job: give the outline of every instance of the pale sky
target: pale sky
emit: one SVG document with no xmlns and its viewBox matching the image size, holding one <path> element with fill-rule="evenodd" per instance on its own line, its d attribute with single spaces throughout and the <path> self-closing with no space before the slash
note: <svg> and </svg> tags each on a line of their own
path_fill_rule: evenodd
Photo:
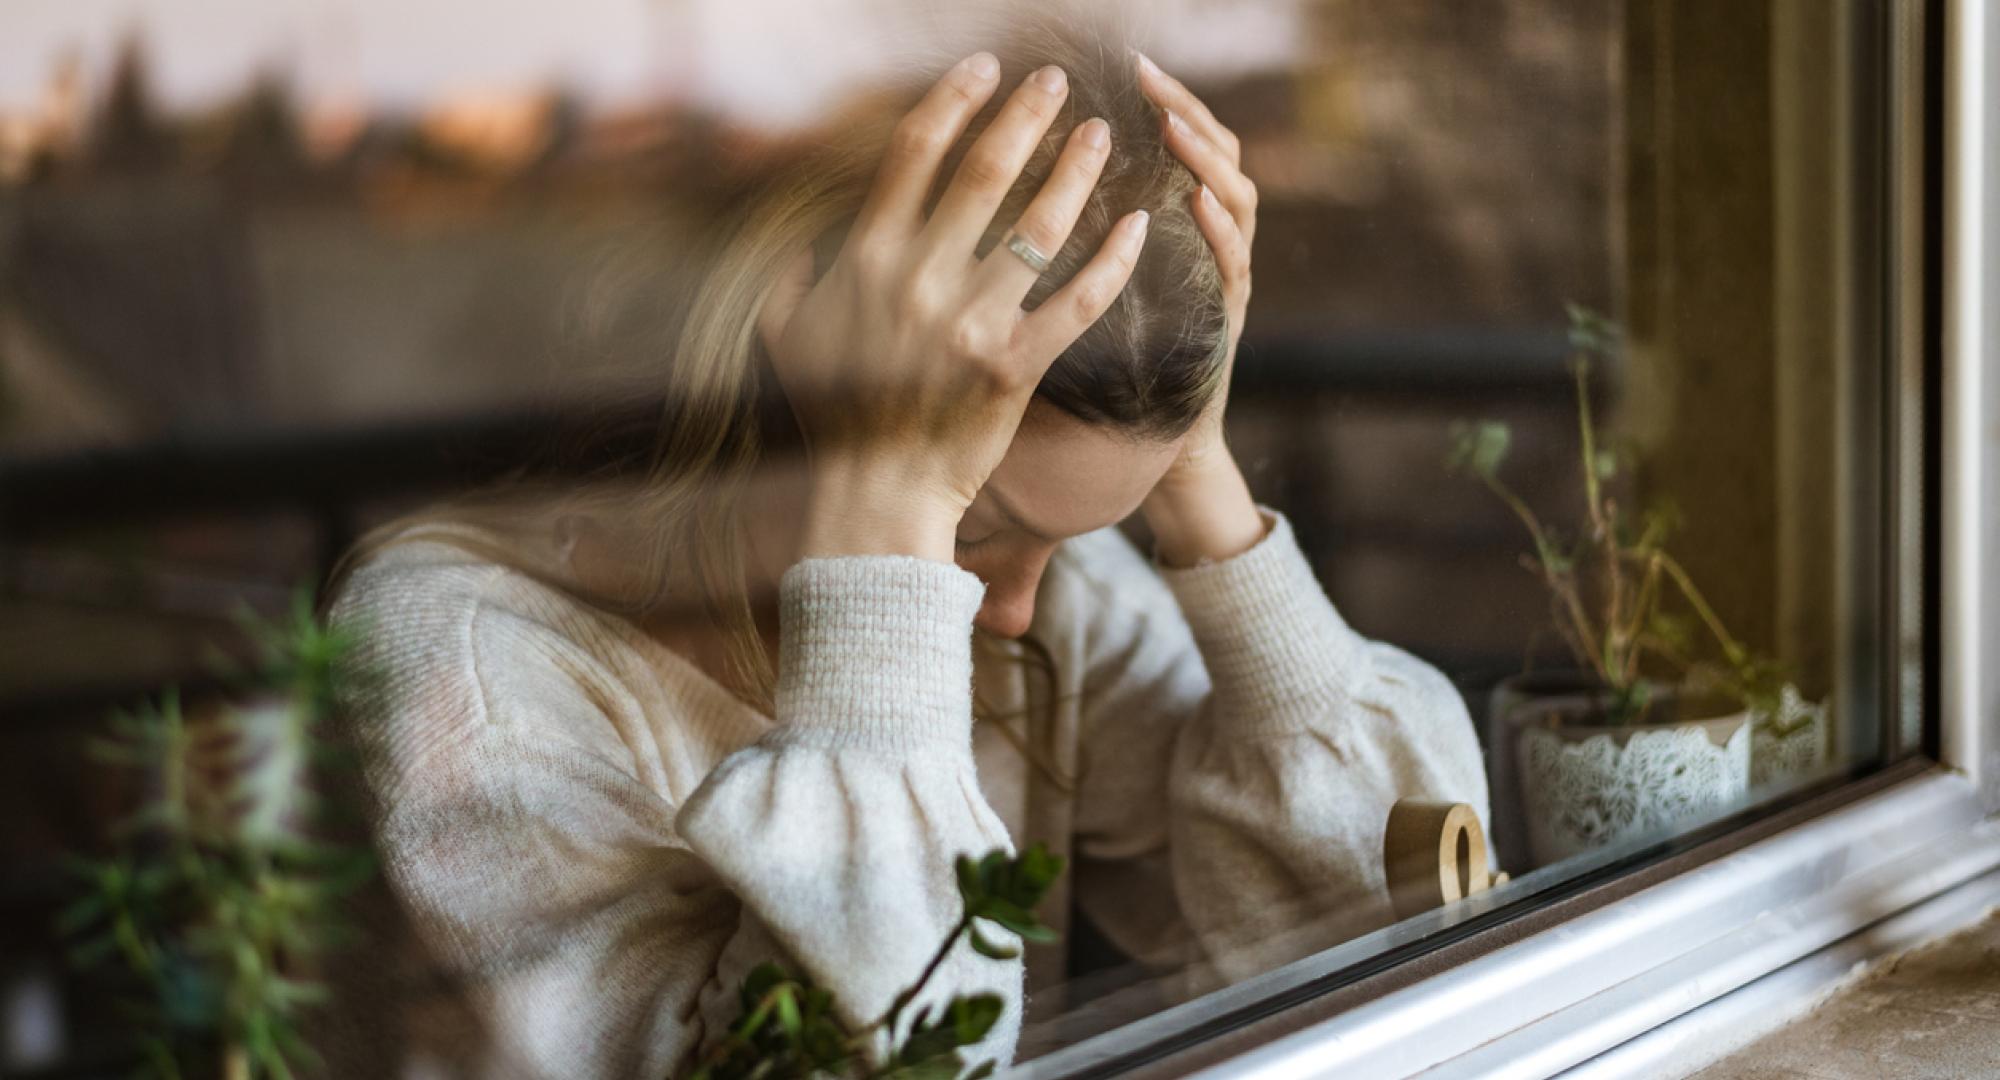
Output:
<svg viewBox="0 0 2000 1080">
<path fill-rule="evenodd" d="M 802 120 L 872 68 L 950 42 L 949 24 L 972 5 L 966 0 L 0 0 L 0 113 L 33 106 L 65 52 L 75 50 L 94 88 L 125 37 L 136 29 L 147 51 L 155 90 L 172 106 L 199 106 L 235 95 L 260 69 L 285 72 L 302 98 L 404 108 L 470 92 L 521 90 L 560 82 L 596 105 L 612 106 L 669 97 L 701 102 L 753 122 L 781 125 Z M 1131 6 L 1149 20 L 1151 53 L 1171 70 L 1210 73 L 1240 72 L 1290 62 L 1301 40 L 1301 0 L 1101 0 Z"/>
</svg>

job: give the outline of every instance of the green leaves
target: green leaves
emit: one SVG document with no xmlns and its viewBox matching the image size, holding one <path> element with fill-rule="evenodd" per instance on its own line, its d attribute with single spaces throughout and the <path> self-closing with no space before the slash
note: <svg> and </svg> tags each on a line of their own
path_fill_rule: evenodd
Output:
<svg viewBox="0 0 2000 1080">
<path fill-rule="evenodd" d="M 968 1070 L 963 1050 L 984 1040 L 1004 1014 L 1005 1001 L 991 993 L 956 996 L 939 1008 L 921 1007 L 899 1039 L 899 1018 L 923 991 L 962 934 L 982 956 L 998 960 L 1014 960 L 1019 950 L 983 935 L 979 924 L 988 922 L 1029 941 L 1054 941 L 1057 935 L 1032 913 L 1064 870 L 1064 860 L 1037 843 L 1017 858 L 999 849 L 977 860 L 961 855 L 954 864 L 962 905 L 961 918 L 939 947 L 916 982 L 898 994 L 883 1017 L 857 1032 L 844 1027 L 830 994 L 772 964 L 761 965 L 747 976 L 739 994 L 743 1015 L 687 1076 L 689 1080 L 798 1080 L 814 1076 L 852 1077 L 872 1080 L 983 1080 L 995 1071 L 996 1063 L 988 1060 Z M 875 1041 L 886 1034 L 890 1044 L 878 1063 L 873 1052 Z"/>
<path fill-rule="evenodd" d="M 984 936 L 975 924 L 967 927 L 969 942 L 974 949 L 982 955 L 995 960 L 1010 960 L 1019 956 L 1021 951 L 1010 946 L 992 941 Z"/>
<path fill-rule="evenodd" d="M 1581 352 L 1607 357 L 1615 356 L 1622 346 L 1623 330 L 1616 322 L 1589 307 L 1570 301 L 1564 305 L 1569 319 L 1568 339 L 1571 347 Z"/>
<path fill-rule="evenodd" d="M 1665 499 L 1634 522 L 1609 484 L 1630 471 L 1630 450 L 1606 438 L 1593 419 L 1590 380 L 1598 361 L 1616 361 L 1623 355 L 1624 332 L 1616 322 L 1583 305 L 1567 304 L 1569 360 L 1575 395 L 1580 471 L 1584 488 L 1582 528 L 1574 544 L 1497 476 L 1512 441 L 1507 426 L 1491 420 L 1452 424 L 1447 467 L 1477 477 L 1525 525 L 1534 550 L 1521 561 L 1549 589 L 1556 632 L 1574 657 L 1611 694 L 1605 711 L 1614 724 L 1645 720 L 1656 698 L 1650 679 L 1670 672 L 1682 687 L 1717 684 L 1755 708 L 1777 700 L 1772 666 L 1730 635 L 1682 567 L 1664 549 L 1665 540 L 1680 524 L 1678 511 Z M 1693 623 L 1663 607 L 1673 599 L 1693 614 L 1722 658 L 1723 678 L 1710 680 L 1694 649 Z"/>
<path fill-rule="evenodd" d="M 128 1007 L 153 1070 L 162 1077 L 209 1072 L 223 1056 L 244 1063 L 249 1076 L 287 1077 L 317 1058 L 298 1033 L 300 1017 L 327 997 L 324 987 L 298 976 L 304 961 L 352 938 L 341 902 L 373 875 L 373 855 L 363 846 L 346 847 L 320 840 L 331 810 L 312 792 L 312 766 L 332 760 L 318 734 L 334 708 L 333 675 L 351 639 L 317 626 L 309 592 L 298 593 L 288 621 L 248 626 L 259 663 L 233 673 L 240 699 L 217 711 L 183 712 L 176 693 L 111 718 L 112 735 L 91 745 L 94 758 L 143 773 L 149 797 L 117 830 L 118 850 L 102 860 L 74 859 L 80 894 L 57 920 L 77 968 L 122 970 L 123 980 L 137 989 Z"/>
<path fill-rule="evenodd" d="M 1655 688 L 1652 682 L 1643 678 L 1637 678 L 1623 686 L 1613 687 L 1611 698 L 1607 711 L 1607 719 L 1614 724 L 1631 724 L 1641 722 L 1650 708 L 1655 696 Z"/>
<path fill-rule="evenodd" d="M 792 976 L 776 964 L 766 963 L 752 970 L 738 992 L 743 1014 L 690 1077 L 717 1080 L 729 1078 L 841 1075 L 857 1056 L 852 1037 L 835 1014 L 833 995 L 800 977 Z"/>
<path fill-rule="evenodd" d="M 956 1078 L 966 1068 L 963 1056 L 957 1051 L 982 1041 L 1004 1011 L 1004 1001 L 996 994 L 981 994 L 953 998 L 935 1019 L 930 1019 L 928 1010 L 918 1016 L 901 1048 L 893 1056 L 891 1068 L 882 1075 L 897 1077 L 931 1076 Z"/>
<path fill-rule="evenodd" d="M 1506 423 L 1483 419 L 1475 423 L 1455 422 L 1450 429 L 1451 447 L 1446 464 L 1449 471 L 1468 473 L 1480 479 L 1493 479 L 1507 457 L 1511 442 L 1511 430 Z"/>
<path fill-rule="evenodd" d="M 1039 842 L 1016 860 L 997 850 L 975 863 L 965 855 L 955 861 L 958 884 L 967 920 L 988 920 L 1030 942 L 1045 943 L 1057 940 L 1056 932 L 1041 923 L 1032 912 L 1064 869 L 1064 859 L 1048 852 Z M 1005 950 L 981 937 L 976 925 L 969 925 L 975 950 L 995 959 L 1011 959 L 1017 953 Z"/>
<path fill-rule="evenodd" d="M 1684 653 L 1691 648 L 1694 640 L 1694 622 L 1688 617 L 1665 611 L 1654 611 L 1650 615 L 1647 625 L 1648 631 L 1657 641 L 1657 645 L 1665 651 L 1676 654 Z"/>
<path fill-rule="evenodd" d="M 325 704 L 343 675 L 342 659 L 352 653 L 357 633 L 351 626 L 328 625 L 315 616 L 312 591 L 302 588 L 294 592 L 288 614 L 284 621 L 265 621 L 239 611 L 237 621 L 258 654 L 253 674 L 267 685 L 285 685 L 296 689 L 301 697 L 315 704 Z"/>
</svg>

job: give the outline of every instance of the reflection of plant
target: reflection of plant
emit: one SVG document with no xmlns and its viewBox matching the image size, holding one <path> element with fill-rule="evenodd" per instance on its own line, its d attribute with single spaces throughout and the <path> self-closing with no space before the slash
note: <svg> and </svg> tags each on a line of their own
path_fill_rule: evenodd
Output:
<svg viewBox="0 0 2000 1080">
<path fill-rule="evenodd" d="M 317 624 L 308 595 L 300 593 L 289 623 L 250 625 L 258 660 L 238 676 L 249 698 L 207 721 L 185 715 L 174 692 L 111 721 L 116 737 L 93 744 L 98 757 L 139 771 L 156 790 L 118 830 L 119 853 L 101 861 L 81 860 L 88 890 L 61 915 L 62 931 L 80 938 L 71 955 L 80 967 L 103 967 L 116 960 L 141 987 L 129 1006 L 156 1075 L 219 1074 L 229 1078 L 290 1077 L 295 1065 L 315 1058 L 297 1030 L 301 1013 L 326 994 L 307 974 L 315 958 L 348 937 L 336 904 L 373 874 L 368 850 L 328 843 L 320 837 L 331 810 L 309 790 L 311 768 L 331 756 L 318 734 L 332 711 L 337 665 L 352 643 L 350 635 Z"/>
<path fill-rule="evenodd" d="M 898 1023 L 963 935 L 980 954 L 1000 961 L 1016 957 L 1019 950 L 981 934 L 980 921 L 990 922 L 1029 941 L 1050 942 L 1056 937 L 1032 912 L 1062 871 L 1064 860 L 1037 844 L 1015 859 L 998 850 L 977 861 L 961 855 L 955 863 L 963 913 L 914 984 L 897 995 L 882 1017 L 854 1032 L 839 1019 L 831 993 L 770 963 L 752 970 L 740 989 L 742 1016 L 689 1075 L 689 1080 L 786 1080 L 820 1075 L 908 1080 L 954 1080 L 967 1066 L 960 1050 L 982 1040 L 1002 1014 L 1003 999 L 991 993 L 955 997 L 934 1013 L 930 1006 L 918 1010 L 905 1031 Z M 995 1063 L 987 1060 L 966 1074 L 966 1080 L 982 1080 L 994 1071 Z M 870 1051 L 885 1036 L 891 1048 L 879 1056 Z"/>
<path fill-rule="evenodd" d="M 1673 672 L 1684 687 L 1716 689 L 1767 715 L 1774 711 L 1780 672 L 1775 664 L 1754 654 L 1729 633 L 1684 568 L 1662 545 L 1679 521 L 1671 506 L 1655 507 L 1633 522 L 1605 489 L 1620 469 L 1619 455 L 1606 445 L 1592 418 L 1589 390 L 1592 359 L 1614 357 L 1623 335 L 1615 323 L 1579 305 L 1570 305 L 1571 366 L 1577 402 L 1587 514 L 1586 533 L 1572 544 L 1539 517 L 1498 475 L 1511 443 L 1509 426 L 1492 420 L 1454 426 L 1449 466 L 1477 477 L 1524 523 L 1535 549 L 1523 562 L 1550 590 L 1557 632 L 1579 664 L 1593 673 L 1610 692 L 1609 717 L 1613 723 L 1639 723 L 1646 718 L 1657 688 L 1649 676 L 1649 657 Z M 1721 651 L 1720 664 L 1699 660 L 1689 620 L 1664 608 L 1670 594 L 1679 596 Z"/>
</svg>

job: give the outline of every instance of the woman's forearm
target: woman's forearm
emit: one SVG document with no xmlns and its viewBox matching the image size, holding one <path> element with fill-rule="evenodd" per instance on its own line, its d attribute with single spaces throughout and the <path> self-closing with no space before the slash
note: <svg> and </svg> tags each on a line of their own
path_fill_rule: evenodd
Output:
<svg viewBox="0 0 2000 1080">
<path fill-rule="evenodd" d="M 953 537 L 959 514 L 922 495 L 925 487 L 901 475 L 901 470 L 862 465 L 848 467 L 830 468 L 814 478 L 813 489 L 802 524 L 799 558 L 902 554 L 948 563 L 953 562 Z"/>
<path fill-rule="evenodd" d="M 1204 460 L 1176 468 L 1174 475 L 1163 480 L 1147 498 L 1141 509 L 1155 538 L 1157 557 L 1169 567 L 1186 568 L 1208 561 L 1222 561 L 1247 551 L 1267 534 L 1267 521 L 1258 510 L 1245 480 L 1232 455 L 1225 448 Z"/>
</svg>

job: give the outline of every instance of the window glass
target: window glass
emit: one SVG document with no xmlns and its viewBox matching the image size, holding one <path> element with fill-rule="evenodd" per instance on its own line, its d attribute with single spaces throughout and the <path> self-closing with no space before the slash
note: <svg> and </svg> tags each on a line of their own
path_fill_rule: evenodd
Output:
<svg viewBox="0 0 2000 1080">
<path fill-rule="evenodd" d="M 1884 660 L 1889 447 L 1883 27 L 1862 5 L 1525 2 L 1110 4 L 1063 14 L 1015 6 L 610 0 L 553 6 L 183 1 L 124 7 L 26 3 L 0 19 L 0 697 L 5 848 L 7 1067 L 137 1061 L 144 1034 L 83 992 L 122 970 L 71 971 L 48 919 L 89 889 L 59 872 L 66 854 L 113 851 L 124 815 L 161 797 L 159 755 L 121 772 L 85 756 L 109 713 L 177 687 L 196 729 L 243 706 L 242 680 L 212 662 L 268 663 L 240 612 L 283 618 L 300 587 L 355 638 L 330 742 L 356 759 L 341 776 L 380 870 L 329 917 L 368 927 L 367 945 L 297 970 L 336 992 L 299 1022 L 322 1053 L 365 1070 L 579 1059 L 576 1068 L 685 1070 L 717 1041 L 754 962 L 771 957 L 838 993 L 855 1027 L 919 975 L 965 902 L 950 859 L 1042 843 L 1063 857 L 1021 961 L 951 951 L 931 990 L 1002 989 L 1004 1016 L 968 1055 L 1037 1059 L 1169 1009 L 1225 1009 L 1220 993 L 1307 963 L 1352 962 L 1838 779 L 1917 745 Z M 1028 207 L 1084 119 L 1109 120 L 1109 163 L 1098 186 Z M 997 92 L 958 139 L 949 94 L 918 97 L 978 49 L 998 53 Z M 1152 211 L 1131 278 L 1082 297 L 1129 210 Z M 1019 151 L 990 198 L 959 184 L 1010 132 Z M 1047 59 L 1067 70 L 1060 103 L 1025 81 Z M 994 115 L 1013 93 L 1048 113 Z"/>
</svg>

